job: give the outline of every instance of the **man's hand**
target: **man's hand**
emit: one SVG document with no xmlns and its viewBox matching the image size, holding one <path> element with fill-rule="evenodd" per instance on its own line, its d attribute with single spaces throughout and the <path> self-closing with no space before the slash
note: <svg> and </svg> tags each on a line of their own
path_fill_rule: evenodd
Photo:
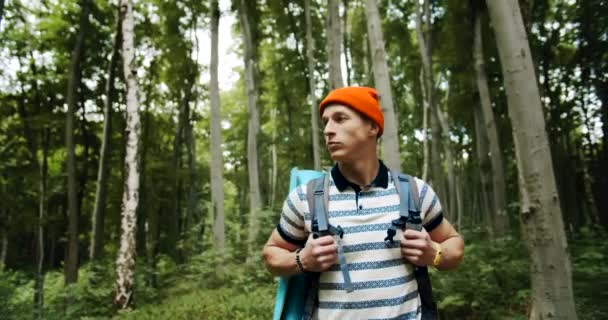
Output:
<svg viewBox="0 0 608 320">
<path fill-rule="evenodd" d="M 338 262 L 337 247 L 333 236 L 324 236 L 316 239 L 309 238 L 304 249 L 301 250 L 300 255 L 300 259 L 305 271 L 322 272 L 328 269 Z"/>
<path fill-rule="evenodd" d="M 422 231 L 419 231 L 408 229 L 403 232 L 403 236 L 400 244 L 403 257 L 416 266 L 427 266 L 432 264 L 436 254 L 436 249 L 433 242 L 425 229 L 423 227 Z"/>
</svg>

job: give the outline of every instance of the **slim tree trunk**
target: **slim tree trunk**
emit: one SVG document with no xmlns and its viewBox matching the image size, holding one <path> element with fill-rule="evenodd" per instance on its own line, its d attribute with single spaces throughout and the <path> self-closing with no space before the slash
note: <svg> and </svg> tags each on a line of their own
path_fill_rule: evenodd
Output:
<svg viewBox="0 0 608 320">
<path fill-rule="evenodd" d="M 180 100 L 179 107 L 178 116 L 173 143 L 173 152 L 171 168 L 174 173 L 172 189 L 172 200 L 168 217 L 169 225 L 167 226 L 168 232 L 167 241 L 169 245 L 165 247 L 169 249 L 169 254 L 176 262 L 180 259 L 178 244 L 180 233 L 181 211 L 181 187 L 182 177 L 181 173 L 182 161 L 182 147 L 184 134 L 184 130 L 186 122 L 186 114 L 187 105 Z"/>
<path fill-rule="evenodd" d="M 532 299 L 533 303 L 530 319 L 577 319 L 572 286 L 572 273 L 559 198 L 556 187 L 553 168 L 540 98 L 530 50 L 518 2 L 517 0 L 486 0 L 495 34 L 502 67 L 510 117 L 513 125 L 513 134 L 523 201 L 521 216 L 531 260 Z"/>
<path fill-rule="evenodd" d="M 350 87 L 351 81 L 351 60 L 350 49 L 351 45 L 350 34 L 350 25 L 348 19 L 348 0 L 343 0 L 342 5 L 343 3 L 344 14 L 342 18 L 343 26 L 343 48 L 345 60 L 346 76 L 346 85 Z"/>
<path fill-rule="evenodd" d="M 44 128 L 41 135 L 42 147 L 42 162 L 39 168 L 39 211 L 38 222 L 36 264 L 36 275 L 34 301 L 35 307 L 35 319 L 43 319 L 44 317 L 43 309 L 44 305 L 44 267 L 44 230 L 46 214 L 46 199 L 48 162 L 49 140 L 49 128 Z"/>
<path fill-rule="evenodd" d="M 494 229 L 490 227 L 493 225 L 491 211 L 492 206 L 487 191 L 490 187 L 490 178 L 488 174 L 490 165 L 489 162 L 488 138 L 485 132 L 486 129 L 483 123 L 480 106 L 474 106 L 474 116 L 476 139 L 476 147 L 478 162 L 478 169 L 480 185 L 480 206 L 482 213 L 481 215 L 482 219 L 482 225 L 487 227 L 491 235 Z"/>
<path fill-rule="evenodd" d="M 474 46 L 473 51 L 477 83 L 480 99 L 482 113 L 489 144 L 489 149 L 492 171 L 492 178 L 493 186 L 492 190 L 494 207 L 494 228 L 499 235 L 508 231 L 509 221 L 506 212 L 506 184 L 504 174 L 504 169 L 499 140 L 494 113 L 492 109 L 485 64 L 483 49 L 481 20 L 482 16 L 481 10 L 477 10 L 475 16 Z"/>
<path fill-rule="evenodd" d="M 595 226 L 599 225 L 599 215 L 592 186 L 593 185 L 592 176 L 590 175 L 588 165 L 584 156 L 583 147 L 580 147 L 578 153 L 579 161 L 581 165 L 583 174 L 582 178 L 585 192 L 584 192 L 587 204 L 589 208 L 588 216 L 587 221 L 590 226 Z"/>
<path fill-rule="evenodd" d="M 4 271 L 5 270 L 7 254 L 8 250 L 8 231 L 6 227 L 2 232 L 2 239 L 0 251 L 0 271 Z"/>
<path fill-rule="evenodd" d="M 258 153 L 257 146 L 257 137 L 259 130 L 259 119 L 257 103 L 258 95 L 258 91 L 256 82 L 257 72 L 257 56 L 256 49 L 253 42 L 252 27 L 249 21 L 246 4 L 245 0 L 241 0 L 239 13 L 242 33 L 245 46 L 245 75 L 249 114 L 247 148 L 247 161 L 249 177 L 250 203 L 249 228 L 248 237 L 248 263 L 255 250 L 256 252 L 255 243 L 259 230 L 259 226 L 258 215 L 261 209 L 261 198 L 259 180 Z"/>
<path fill-rule="evenodd" d="M 77 196 L 76 173 L 75 154 L 74 131 L 74 115 L 78 98 L 77 88 L 79 87 L 81 74 L 80 64 L 84 53 L 84 36 L 88 27 L 88 18 L 90 9 L 88 0 L 82 0 L 79 26 L 79 30 L 72 54 L 68 79 L 67 102 L 68 109 L 66 115 L 66 128 L 65 133 L 66 139 L 67 161 L 67 180 L 68 214 L 68 245 L 64 270 L 65 276 L 65 285 L 77 282 L 78 278 L 79 226 L 79 217 Z"/>
<path fill-rule="evenodd" d="M 437 117 L 435 98 L 435 85 L 432 70 L 432 59 L 430 25 L 430 4 L 428 0 L 424 0 L 424 11 L 421 7 L 419 1 L 414 1 L 416 14 L 416 31 L 419 50 L 422 62 L 422 66 L 424 82 L 423 89 L 425 93 L 429 113 L 429 117 L 431 136 L 431 155 L 429 161 L 432 167 L 432 171 L 430 179 L 435 189 L 439 194 L 446 195 L 443 186 L 443 172 L 441 164 L 440 149 L 440 140 L 441 138 L 439 124 Z M 422 19 L 423 14 L 425 17 L 424 25 Z M 427 136 L 425 131 L 425 137 Z"/>
<path fill-rule="evenodd" d="M 122 218 L 121 222 L 122 228 L 120 246 L 116 262 L 117 272 L 115 303 L 119 308 L 124 309 L 128 308 L 132 299 L 134 280 L 136 250 L 135 235 L 137 220 L 136 214 L 139 197 L 139 158 L 140 123 L 136 64 L 134 48 L 134 21 L 132 0 L 121 0 L 120 6 L 122 18 L 122 30 L 123 38 L 122 45 L 124 77 L 126 82 L 126 129 L 127 138 L 125 164 L 125 179 L 122 206 Z"/>
<path fill-rule="evenodd" d="M 341 33 L 339 7 L 339 0 L 328 0 L 327 31 L 327 46 L 329 70 L 329 84 L 330 90 L 343 87 L 344 86 L 342 77 L 341 66 Z"/>
<path fill-rule="evenodd" d="M 311 122 L 312 126 L 311 133 L 312 137 L 314 169 L 319 171 L 321 168 L 319 134 L 319 127 L 318 120 L 319 118 L 317 102 L 315 94 L 316 88 L 316 83 L 314 73 L 315 68 L 314 67 L 315 63 L 314 56 L 314 40 L 312 36 L 312 26 L 310 14 L 310 0 L 305 0 L 304 3 L 305 8 L 306 30 L 306 53 L 308 66 L 309 98 L 309 102 L 311 109 Z"/>
<path fill-rule="evenodd" d="M 217 0 L 213 0 L 211 10 L 211 48 L 210 77 L 211 118 L 210 124 L 211 140 L 211 190 L 212 214 L 214 223 L 213 230 L 216 247 L 223 255 L 225 252 L 225 228 L 224 215 L 223 164 L 221 146 L 221 113 L 219 89 L 218 74 L 218 32 L 220 17 L 220 12 L 219 5 Z"/>
<path fill-rule="evenodd" d="M 429 156 L 428 119 L 428 100 L 426 96 L 426 93 L 424 81 L 424 72 L 422 67 L 421 69 L 419 79 L 420 83 L 421 91 L 423 99 L 422 103 L 423 113 L 423 130 L 422 128 L 423 136 L 423 159 L 422 180 L 427 181 L 428 176 Z"/>
<path fill-rule="evenodd" d="M 446 158 L 446 164 L 448 171 L 447 177 L 448 187 L 448 193 L 443 195 L 443 198 L 447 198 L 448 207 L 443 206 L 444 212 L 448 213 L 454 217 L 458 216 L 456 201 L 456 185 L 454 163 L 454 158 L 452 153 L 449 135 L 449 126 L 447 117 L 437 104 L 434 110 L 441 129 L 443 140 L 442 147 L 443 145 L 444 154 Z M 446 94 L 446 106 L 449 102 L 449 81 L 448 84 Z"/>
<path fill-rule="evenodd" d="M 4 7 L 5 3 L 5 0 L 0 0 L 0 27 L 1 25 L 3 14 Z"/>
<path fill-rule="evenodd" d="M 111 137 L 112 106 L 112 102 L 114 98 L 114 89 L 115 73 L 121 40 L 121 16 L 119 11 L 117 15 L 116 25 L 112 55 L 108 64 L 108 76 L 105 89 L 106 93 L 104 104 L 104 121 L 102 141 L 100 152 L 97 180 L 95 200 L 92 223 L 92 231 L 90 251 L 90 257 L 91 261 L 95 261 L 103 256 L 104 236 L 104 227 L 107 186 L 109 145 Z"/>
<path fill-rule="evenodd" d="M 389 167 L 395 169 L 401 169 L 399 146 L 399 140 L 397 124 L 398 123 L 397 116 L 393 106 L 393 99 L 390 84 L 390 78 L 388 69 L 380 18 L 378 8 L 375 0 L 366 0 L 366 6 L 367 28 L 370 46 L 372 51 L 374 82 L 377 90 L 381 108 L 384 114 L 383 154 L 386 162 Z"/>
</svg>

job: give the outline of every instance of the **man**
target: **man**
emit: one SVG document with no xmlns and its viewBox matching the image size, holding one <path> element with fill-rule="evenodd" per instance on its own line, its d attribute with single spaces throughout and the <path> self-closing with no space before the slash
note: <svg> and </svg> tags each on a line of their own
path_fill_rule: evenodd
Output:
<svg viewBox="0 0 608 320">
<path fill-rule="evenodd" d="M 419 190 L 421 215 L 424 227 L 422 231 L 409 230 L 397 232 L 394 245 L 383 242 L 392 220 L 399 219 L 399 197 L 388 168 L 377 158 L 377 140 L 383 134 L 384 120 L 375 90 L 367 87 L 347 87 L 334 90 L 321 102 L 319 110 L 324 124 L 325 144 L 335 165 L 331 171 L 328 212 L 329 222 L 344 229 L 342 244 L 352 283 L 356 290 L 348 294 L 344 289 L 344 279 L 338 265 L 337 243 L 333 236 L 326 236 L 315 239 L 311 236 L 311 216 L 306 197 L 306 184 L 294 189 L 285 200 L 279 224 L 272 233 L 263 250 L 264 260 L 268 269 L 275 275 L 287 276 L 303 272 L 320 272 L 318 298 L 318 306 L 313 317 L 321 319 L 420 319 L 420 299 L 417 293 L 417 284 L 413 274 L 413 265 L 435 267 L 443 271 L 456 267 L 463 258 L 463 240 L 443 215 L 440 203 L 433 190 L 423 180 L 415 179 Z"/>
</svg>

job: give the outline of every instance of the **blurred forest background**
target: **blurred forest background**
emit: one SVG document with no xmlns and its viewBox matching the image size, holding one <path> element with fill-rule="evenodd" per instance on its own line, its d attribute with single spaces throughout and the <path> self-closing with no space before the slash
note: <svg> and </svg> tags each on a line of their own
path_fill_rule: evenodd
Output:
<svg viewBox="0 0 608 320">
<path fill-rule="evenodd" d="M 378 87 L 387 119 L 382 155 L 388 165 L 429 180 L 441 198 L 449 218 L 466 239 L 465 260 L 457 271 L 431 274 L 442 319 L 608 319 L 608 243 L 608 197 L 608 3 L 604 0 L 328 0 L 231 0 L 219 1 L 109 0 L 0 0 L 0 319 L 269 319 L 272 312 L 276 281 L 263 267 L 259 251 L 278 220 L 292 167 L 317 168 L 332 165 L 324 149 L 316 112 L 318 103 L 330 89 L 353 84 Z"/>
</svg>

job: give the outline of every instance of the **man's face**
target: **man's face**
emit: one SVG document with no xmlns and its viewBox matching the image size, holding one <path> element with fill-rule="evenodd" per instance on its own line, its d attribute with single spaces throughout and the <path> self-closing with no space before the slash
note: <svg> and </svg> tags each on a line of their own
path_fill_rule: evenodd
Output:
<svg viewBox="0 0 608 320">
<path fill-rule="evenodd" d="M 361 152 L 369 152 L 369 148 L 362 148 L 370 143 L 375 143 L 378 127 L 355 111 L 348 107 L 338 104 L 333 104 L 324 108 L 322 116 L 322 120 L 324 125 L 324 131 L 325 143 L 332 160 L 337 161 L 350 161 L 355 160 L 360 157 Z"/>
</svg>

